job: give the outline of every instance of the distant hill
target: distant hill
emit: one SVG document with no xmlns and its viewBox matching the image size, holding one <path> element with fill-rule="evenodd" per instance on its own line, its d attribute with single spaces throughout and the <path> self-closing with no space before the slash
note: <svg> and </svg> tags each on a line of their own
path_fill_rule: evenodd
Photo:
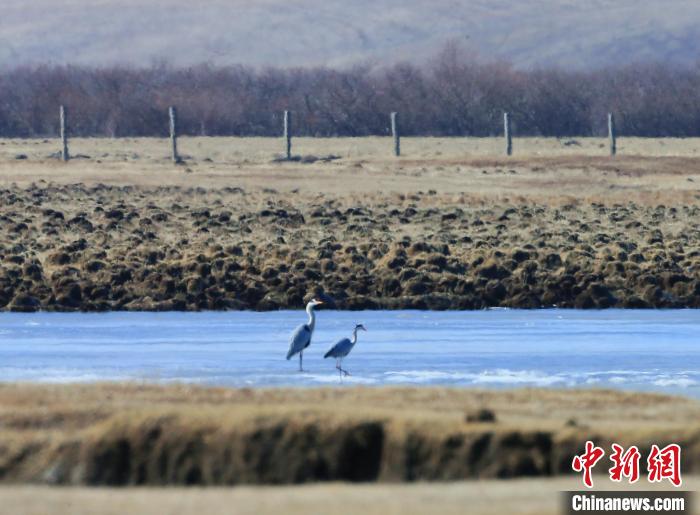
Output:
<svg viewBox="0 0 700 515">
<path fill-rule="evenodd" d="M 292 66 L 305 65 L 347 65 L 359 62 L 425 61 L 448 40 L 457 40 L 486 58 L 506 59 L 519 67 L 555 65 L 577 68 L 649 60 L 690 64 L 700 56 L 700 3 L 696 0 L 413 0 L 202 0 L 0 0 L 0 67 L 44 62 L 104 65 L 115 63 L 145 65 L 164 59 L 177 66 L 198 63 Z"/>
</svg>

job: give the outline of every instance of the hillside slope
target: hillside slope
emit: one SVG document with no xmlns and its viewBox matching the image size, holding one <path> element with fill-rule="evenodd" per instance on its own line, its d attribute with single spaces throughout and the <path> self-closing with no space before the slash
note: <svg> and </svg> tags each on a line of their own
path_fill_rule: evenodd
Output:
<svg viewBox="0 0 700 515">
<path fill-rule="evenodd" d="M 278 0 L 206 0 L 198 3 L 185 0 L 152 0 L 145 4 L 136 0 L 0 0 L 0 67 L 43 62 L 103 65 L 112 63 L 147 64 L 164 59 L 178 66 L 205 61 L 217 64 L 242 63 L 256 65 L 346 65 L 357 62 L 424 61 L 448 40 L 458 40 L 484 57 L 505 59 L 521 67 L 556 64 L 576 68 L 637 60 L 655 60 L 693 63 L 700 49 L 700 3 L 693 0 L 669 0 L 662 3 L 651 0 L 590 0 L 584 3 L 573 0 L 353 0 L 299 0 L 291 3 Z"/>
</svg>

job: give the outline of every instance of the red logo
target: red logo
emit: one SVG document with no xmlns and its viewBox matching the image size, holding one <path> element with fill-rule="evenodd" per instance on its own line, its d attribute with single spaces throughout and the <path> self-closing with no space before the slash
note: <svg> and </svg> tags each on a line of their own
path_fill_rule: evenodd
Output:
<svg viewBox="0 0 700 515">
<path fill-rule="evenodd" d="M 652 445 L 651 451 L 647 461 L 648 465 L 648 478 L 649 482 L 660 482 L 666 478 L 676 487 L 680 487 L 682 483 L 680 468 L 681 447 L 676 444 L 671 444 L 660 450 L 657 445 Z"/>
<path fill-rule="evenodd" d="M 613 452 L 609 459 L 615 464 L 609 470 L 610 477 L 612 481 L 621 482 L 623 477 L 628 478 L 629 483 L 634 483 L 638 481 L 640 475 L 639 468 L 639 463 L 641 454 L 636 446 L 632 446 L 625 452 L 623 448 L 617 444 L 612 444 Z"/>
<path fill-rule="evenodd" d="M 592 469 L 601 458 L 605 455 L 605 451 L 601 448 L 594 445 L 592 441 L 586 441 L 586 452 L 578 457 L 578 455 L 573 458 L 572 467 L 575 472 L 583 472 L 583 483 L 589 488 L 593 488 L 592 475 Z"/>
<path fill-rule="evenodd" d="M 671 444 L 661 449 L 656 445 L 652 445 L 647 461 L 648 482 L 660 482 L 667 478 L 676 487 L 680 487 L 682 483 L 681 472 L 681 447 L 676 444 Z M 630 484 L 638 481 L 640 477 L 640 464 L 641 454 L 637 446 L 632 446 L 625 450 L 622 446 L 613 443 L 610 458 L 614 465 L 609 470 L 610 480 L 620 483 L 625 477 Z M 583 474 L 583 484 L 589 488 L 593 488 L 592 470 L 605 455 L 605 451 L 590 441 L 586 441 L 584 454 L 574 456 L 572 463 L 572 469 Z"/>
</svg>

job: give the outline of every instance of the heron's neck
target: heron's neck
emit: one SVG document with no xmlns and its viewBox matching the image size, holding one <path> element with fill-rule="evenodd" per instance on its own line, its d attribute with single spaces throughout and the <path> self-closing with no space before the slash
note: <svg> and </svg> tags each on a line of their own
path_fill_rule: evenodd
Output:
<svg viewBox="0 0 700 515">
<path fill-rule="evenodd" d="M 356 327 L 353 331 L 353 333 L 352 344 L 355 345 L 357 341 L 357 335 L 358 331 Z"/>
<path fill-rule="evenodd" d="M 311 331 L 313 331 L 315 326 L 315 313 L 312 305 L 309 305 L 306 310 L 309 317 L 308 325 Z"/>
</svg>

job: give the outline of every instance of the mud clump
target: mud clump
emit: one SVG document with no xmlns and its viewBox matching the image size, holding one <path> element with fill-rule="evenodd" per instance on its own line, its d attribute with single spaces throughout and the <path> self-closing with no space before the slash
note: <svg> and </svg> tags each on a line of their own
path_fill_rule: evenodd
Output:
<svg viewBox="0 0 700 515">
<path fill-rule="evenodd" d="M 468 423 L 492 423 L 496 422 L 496 415 L 494 411 L 488 408 L 481 408 L 476 410 L 468 411 L 465 417 L 465 421 Z"/>
<path fill-rule="evenodd" d="M 556 206 L 533 204 L 471 205 L 445 194 L 399 196 L 379 193 L 358 199 L 296 192 L 292 203 L 286 194 L 267 188 L 253 192 L 231 187 L 217 188 L 57 185 L 3 188 L 4 203 L 0 208 L 0 309 L 17 311 L 202 310 L 298 308 L 309 295 L 324 295 L 339 309 L 481 309 L 491 307 L 535 308 L 552 306 L 583 309 L 700 307 L 700 233 L 694 230 L 698 207 L 681 205 L 674 208 L 631 203 L 608 205 L 597 203 Z"/>
</svg>

